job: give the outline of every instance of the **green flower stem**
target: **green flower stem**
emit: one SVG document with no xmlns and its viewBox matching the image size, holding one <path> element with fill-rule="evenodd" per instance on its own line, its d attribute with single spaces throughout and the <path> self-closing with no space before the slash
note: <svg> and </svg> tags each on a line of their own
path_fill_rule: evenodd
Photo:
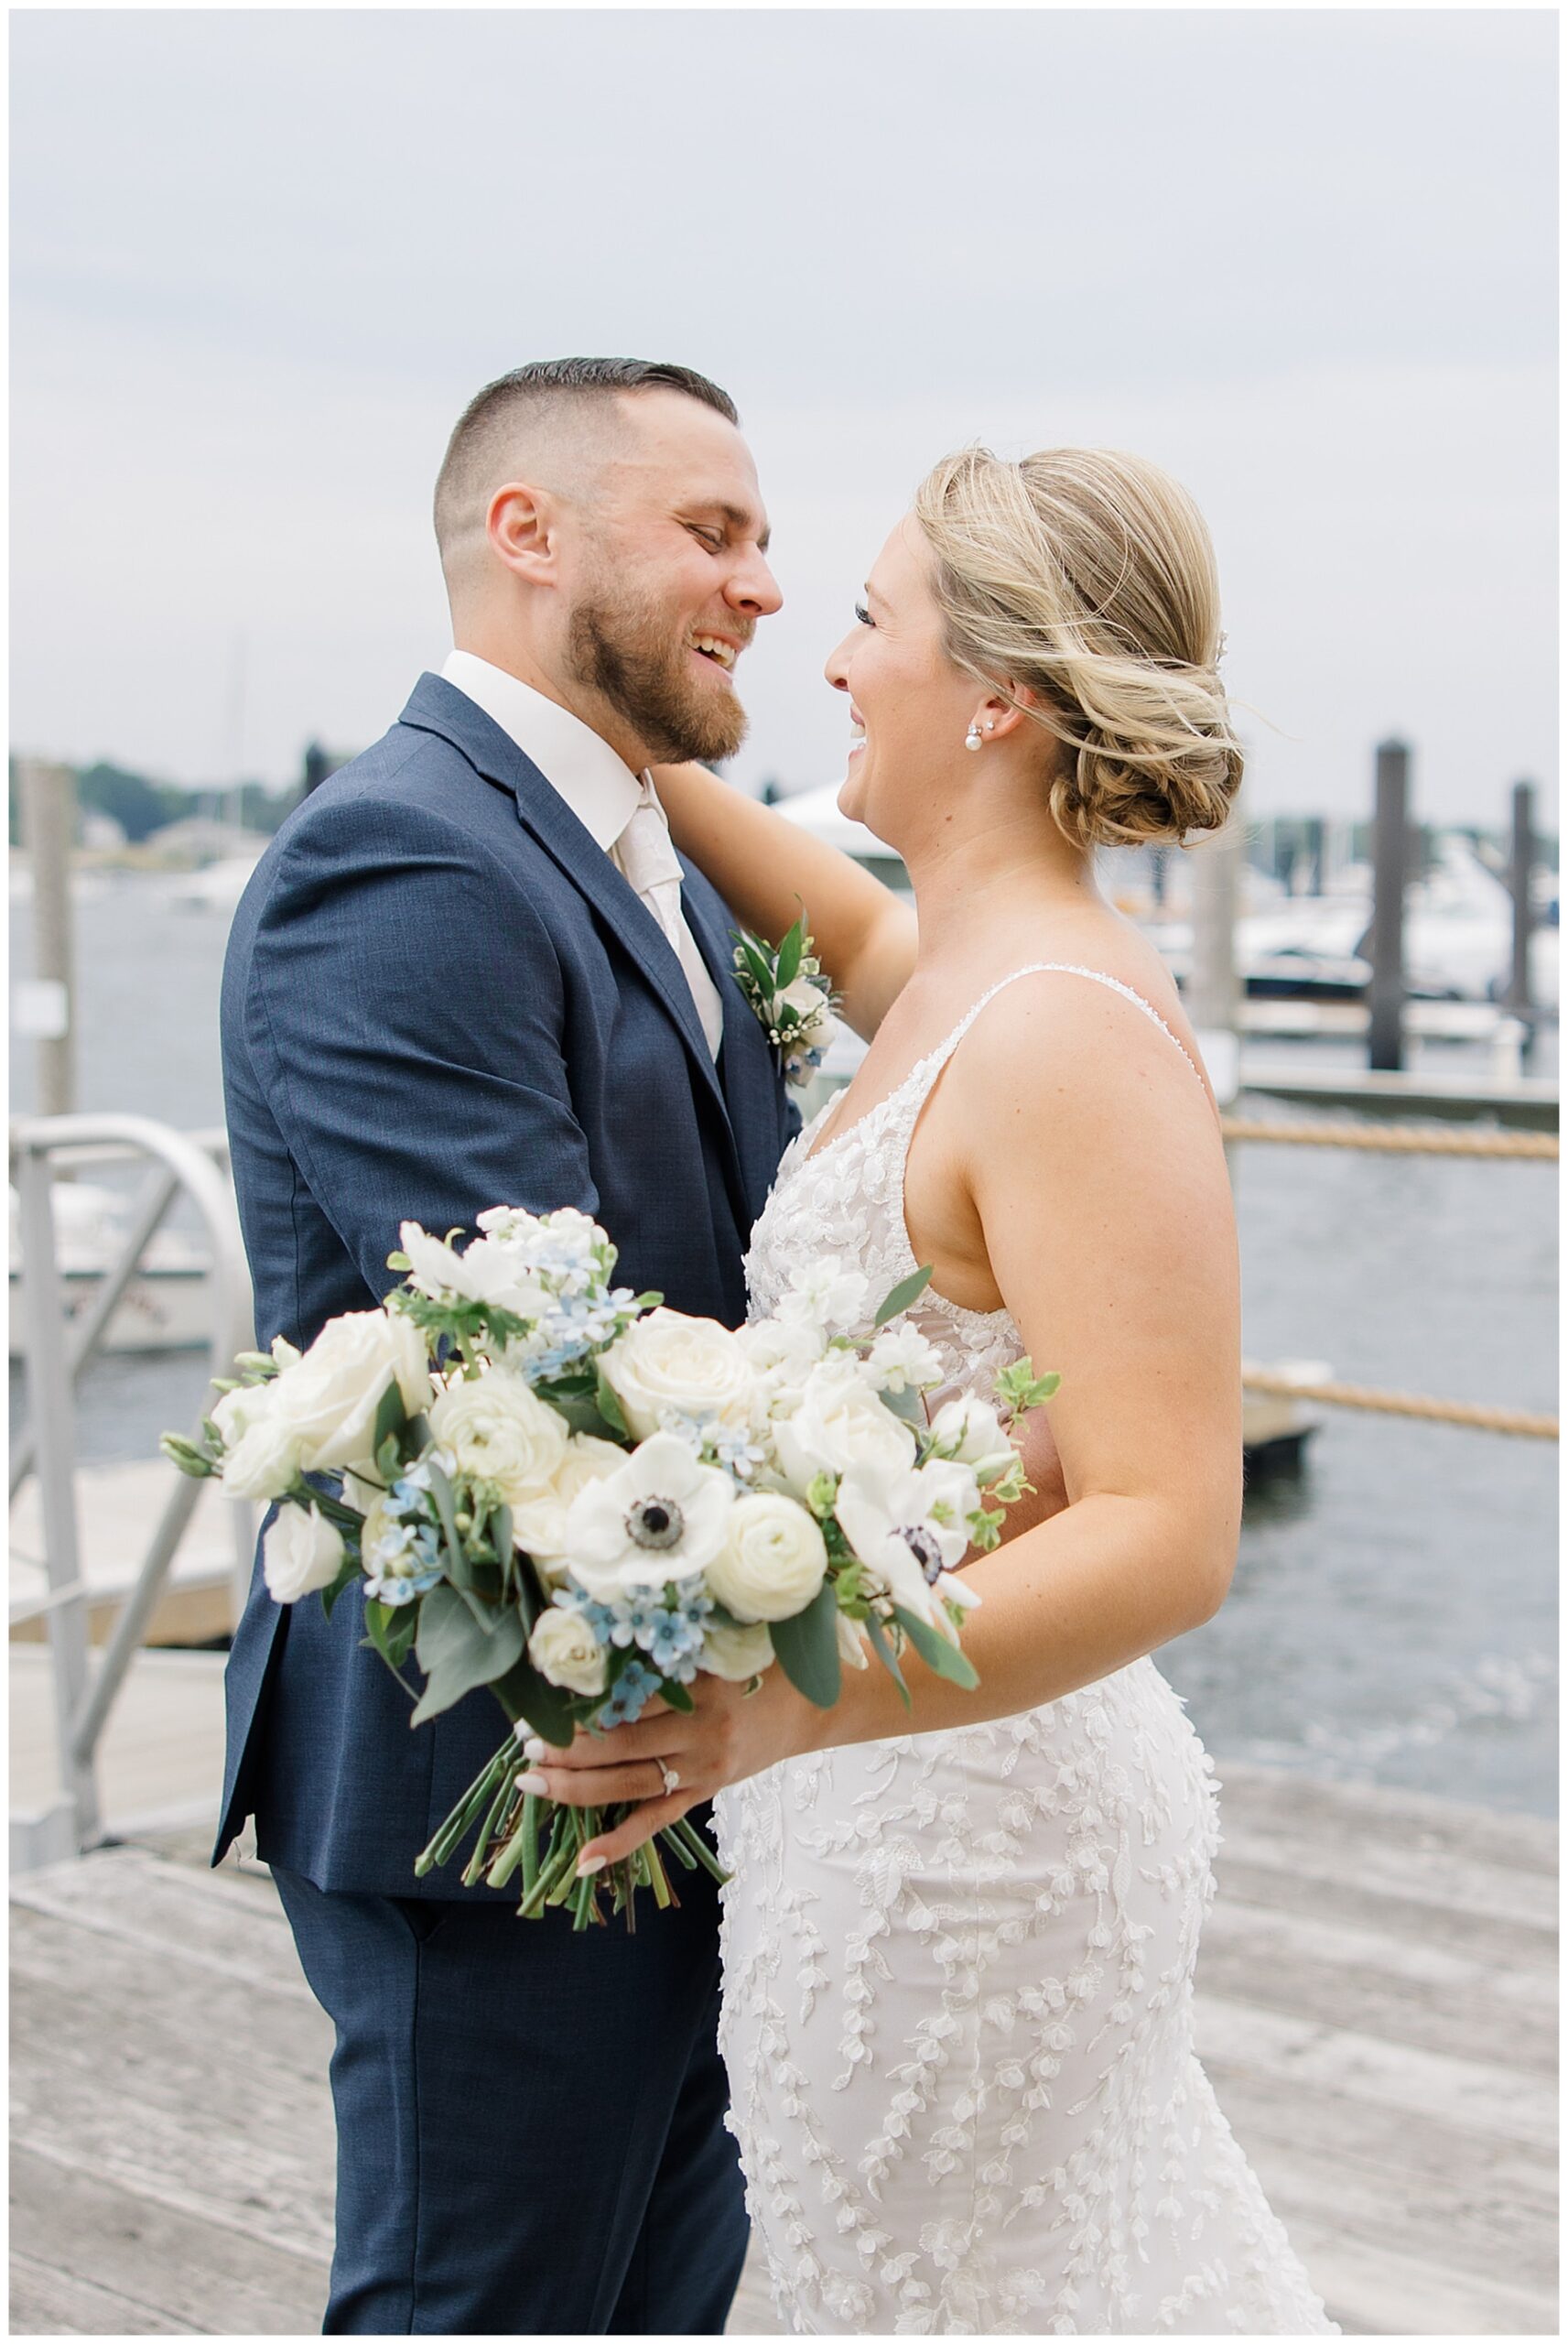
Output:
<svg viewBox="0 0 1568 2344">
<path fill-rule="evenodd" d="M 528 1794 L 524 1799 L 520 1836 L 522 1844 L 523 1894 L 525 1900 L 536 1882 L 539 1869 L 539 1814 L 540 1801 L 535 1794 Z"/>
<path fill-rule="evenodd" d="M 699 1862 L 721 1886 L 731 1877 L 723 1868 L 699 1831 L 685 1816 L 677 1819 L 668 1829 L 679 1836 Z"/>
<path fill-rule="evenodd" d="M 416 1876 L 424 1877 L 431 1869 L 445 1864 L 493 1796 L 498 1777 L 503 1767 L 517 1771 L 521 1758 L 514 1740 L 510 1737 L 470 1785 L 414 1864 Z"/>
<path fill-rule="evenodd" d="M 665 1826 L 659 1835 L 665 1845 L 678 1860 L 685 1869 L 691 1871 L 697 1869 L 697 1860 L 676 1830 Z"/>
<path fill-rule="evenodd" d="M 461 1876 L 464 1886 L 475 1886 L 485 1871 L 491 1842 L 514 1796 L 514 1774 L 503 1769 L 499 1785 L 480 1830 L 473 1853 Z"/>
<path fill-rule="evenodd" d="M 561 1901 L 561 1896 L 569 1892 L 569 1878 L 575 1868 L 577 1850 L 569 1841 L 555 1850 L 541 1869 L 532 1889 L 518 1906 L 521 1917 L 535 1917 L 544 1910 L 546 1904 Z"/>
<path fill-rule="evenodd" d="M 656 1904 L 661 1910 L 667 1909 L 674 1901 L 674 1896 L 658 1851 L 656 1841 L 651 1840 L 645 1844 L 643 1852 Z"/>
</svg>

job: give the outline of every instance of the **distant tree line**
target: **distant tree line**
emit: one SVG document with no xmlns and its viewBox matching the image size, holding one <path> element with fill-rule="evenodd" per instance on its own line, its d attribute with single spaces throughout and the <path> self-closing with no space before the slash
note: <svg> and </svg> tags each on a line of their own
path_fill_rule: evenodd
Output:
<svg viewBox="0 0 1568 2344">
<path fill-rule="evenodd" d="M 237 790 L 196 789 L 154 781 L 138 773 L 104 761 L 74 769 L 79 809 L 108 816 L 120 825 L 129 843 L 140 843 L 171 822 L 202 814 L 233 820 L 236 808 L 242 828 L 270 836 L 302 798 L 347 759 L 331 755 L 314 742 L 305 750 L 299 781 L 281 790 L 268 789 L 257 782 L 247 782 Z M 9 759 L 9 841 L 20 843 L 16 758 Z"/>
</svg>

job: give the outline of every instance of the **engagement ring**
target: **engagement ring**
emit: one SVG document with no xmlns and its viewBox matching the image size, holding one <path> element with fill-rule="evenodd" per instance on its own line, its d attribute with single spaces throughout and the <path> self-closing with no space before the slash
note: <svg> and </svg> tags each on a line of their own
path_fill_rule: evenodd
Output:
<svg viewBox="0 0 1568 2344">
<path fill-rule="evenodd" d="M 664 1796 L 668 1796 L 680 1786 L 680 1777 L 677 1771 L 665 1763 L 662 1758 L 656 1758 L 654 1762 L 661 1774 Z"/>
</svg>

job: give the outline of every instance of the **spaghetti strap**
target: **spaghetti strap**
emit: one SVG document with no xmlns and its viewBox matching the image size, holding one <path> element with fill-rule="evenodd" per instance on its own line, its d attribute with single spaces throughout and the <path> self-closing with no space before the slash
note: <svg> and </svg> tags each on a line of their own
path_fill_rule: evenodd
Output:
<svg viewBox="0 0 1568 2344">
<path fill-rule="evenodd" d="M 1092 981 L 1119 994 L 1144 1014 L 1172 1042 L 1207 1092 L 1200 1069 L 1172 1027 L 1149 1001 L 1134 988 L 1107 972 L 1077 964 L 1048 962 L 1027 965 L 1002 978 L 974 1004 L 946 1040 L 922 1063 L 932 1069 L 932 1080 L 950 1057 L 979 1015 L 1002 990 L 1022 978 L 1040 973 L 1069 973 Z"/>
</svg>

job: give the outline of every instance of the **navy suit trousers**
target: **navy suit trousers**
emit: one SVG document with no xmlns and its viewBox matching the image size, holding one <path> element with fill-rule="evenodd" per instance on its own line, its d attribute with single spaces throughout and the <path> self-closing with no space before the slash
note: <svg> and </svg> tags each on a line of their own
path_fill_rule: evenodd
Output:
<svg viewBox="0 0 1568 2344">
<path fill-rule="evenodd" d="M 298 1873 L 273 1867 L 308 1981 L 337 2029 L 330 2075 L 340 2138 L 336 2234 L 326 2334 L 721 2334 L 746 2252 L 747 2224 L 734 2144 L 721 2124 L 727 2089 L 715 2040 L 719 1994 L 716 1886 L 706 1873 L 679 1873 L 680 1910 L 661 1912 L 642 1894 L 634 1936 L 620 1922 L 574 1936 L 563 1912 L 524 1922 L 510 1904 L 323 1892 Z"/>
</svg>

